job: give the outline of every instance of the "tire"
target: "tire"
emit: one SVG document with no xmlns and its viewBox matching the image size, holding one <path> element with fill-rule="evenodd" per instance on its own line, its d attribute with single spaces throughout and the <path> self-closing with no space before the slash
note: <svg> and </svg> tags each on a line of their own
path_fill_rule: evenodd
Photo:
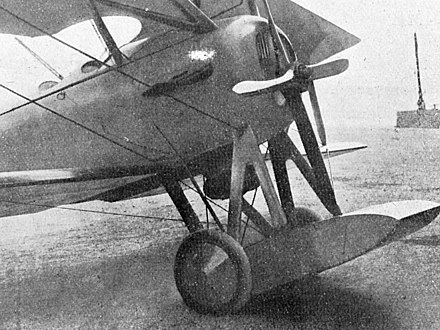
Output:
<svg viewBox="0 0 440 330">
<path fill-rule="evenodd" d="M 246 304 L 250 297 L 252 285 L 251 270 L 248 258 L 242 246 L 230 236 L 223 232 L 212 230 L 203 230 L 190 234 L 181 244 L 175 257 L 174 275 L 177 288 L 185 304 L 190 308 L 202 314 L 210 314 L 221 315 L 236 312 Z"/>
</svg>

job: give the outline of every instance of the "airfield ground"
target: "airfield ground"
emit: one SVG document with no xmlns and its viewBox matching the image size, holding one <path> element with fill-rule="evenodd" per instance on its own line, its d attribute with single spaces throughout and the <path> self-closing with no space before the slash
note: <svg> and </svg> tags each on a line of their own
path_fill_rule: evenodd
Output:
<svg viewBox="0 0 440 330">
<path fill-rule="evenodd" d="M 418 232 L 338 267 L 302 281 L 286 285 L 252 300 L 239 315 L 217 317 L 198 315 L 185 307 L 175 287 L 172 272 L 174 255 L 185 230 L 181 223 L 169 220 L 149 220 L 132 215 L 145 215 L 176 219 L 177 214 L 167 196 L 163 195 L 116 203 L 92 202 L 74 206 L 83 209 L 108 212 L 106 214 L 54 209 L 32 215 L 0 219 L 0 329 L 240 329 L 440 329 L 440 218 Z M 359 141 L 369 145 L 369 149 L 331 159 L 331 170 L 338 201 L 344 211 L 350 211 L 374 204 L 406 199 L 422 199 L 440 202 L 440 177 L 439 172 L 440 150 L 440 131 L 407 129 L 396 132 L 391 128 L 331 129 L 328 134 L 331 141 Z M 294 194 L 300 205 L 312 208 L 325 217 L 329 215 L 294 170 Z M 201 215 L 206 212 L 197 201 Z M 190 199 L 197 200 L 195 194 L 189 192 Z"/>
</svg>

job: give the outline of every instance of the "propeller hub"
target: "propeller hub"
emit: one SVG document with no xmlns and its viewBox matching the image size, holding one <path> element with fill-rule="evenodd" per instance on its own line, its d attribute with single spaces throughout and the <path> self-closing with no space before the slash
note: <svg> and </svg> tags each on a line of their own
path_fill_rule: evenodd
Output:
<svg viewBox="0 0 440 330">
<path fill-rule="evenodd" d="M 294 73 L 295 78 L 296 78 L 299 80 L 308 80 L 311 78 L 313 71 L 312 69 L 308 67 L 304 64 L 300 62 L 295 62 L 293 67 Z"/>
<path fill-rule="evenodd" d="M 293 64 L 292 68 L 293 74 L 293 79 L 288 83 L 286 85 L 287 88 L 292 88 L 296 90 L 301 93 L 305 92 L 308 90 L 309 82 L 310 82 L 312 78 L 313 70 L 302 63 L 297 61 L 296 60 Z"/>
</svg>

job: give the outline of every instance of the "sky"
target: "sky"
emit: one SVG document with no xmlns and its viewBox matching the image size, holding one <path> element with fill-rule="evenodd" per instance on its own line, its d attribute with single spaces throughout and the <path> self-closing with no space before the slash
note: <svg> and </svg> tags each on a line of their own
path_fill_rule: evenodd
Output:
<svg viewBox="0 0 440 330">
<path fill-rule="evenodd" d="M 297 0 L 296 3 L 314 12 L 360 38 L 362 42 L 330 59 L 347 58 L 350 62 L 350 68 L 341 75 L 321 80 L 315 83 L 325 123 L 329 126 L 350 125 L 395 126 L 396 111 L 416 109 L 418 96 L 413 33 L 417 33 L 418 38 L 422 85 L 426 105 L 431 108 L 436 102 L 440 105 L 440 89 L 436 87 L 440 78 L 440 50 L 440 0 L 427 0 L 420 2 L 404 0 Z M 37 62 L 10 36 L 0 35 L 0 82 L 24 92 L 36 89 L 39 83 L 45 80 L 55 80 L 53 76 Z M 49 41 L 39 38 L 32 39 L 21 37 L 23 41 L 54 67 L 64 76 L 85 58 L 80 59 L 64 46 L 55 46 Z M 88 32 L 77 33 L 81 27 L 76 27 L 64 32 L 63 37 L 96 56 L 100 55 L 102 49 L 90 49 L 90 45 L 95 45 L 100 43 L 89 23 L 85 23 L 82 28 L 87 25 Z M 110 31 L 119 31 L 115 35 L 119 44 L 125 43 L 140 27 L 134 24 L 132 29 L 120 28 L 121 22 L 114 18 L 108 21 Z M 10 96 L 4 91 L 0 91 L 0 97 L 4 100 Z M 303 95 L 307 107 L 307 95 Z"/>
<path fill-rule="evenodd" d="M 437 83 L 440 79 L 440 1 L 436 0 L 419 1 L 403 0 L 297 0 L 296 3 L 314 12 L 360 38 L 361 42 L 347 51 L 338 54 L 335 58 L 349 58 L 351 67 L 341 75 L 316 82 L 316 86 L 325 122 L 329 125 L 339 125 L 345 123 L 352 125 L 362 125 L 371 124 L 383 126 L 395 126 L 396 111 L 417 109 L 418 93 L 413 33 L 417 32 L 422 85 L 426 105 L 431 108 L 435 103 L 440 104 L 440 90 Z"/>
</svg>

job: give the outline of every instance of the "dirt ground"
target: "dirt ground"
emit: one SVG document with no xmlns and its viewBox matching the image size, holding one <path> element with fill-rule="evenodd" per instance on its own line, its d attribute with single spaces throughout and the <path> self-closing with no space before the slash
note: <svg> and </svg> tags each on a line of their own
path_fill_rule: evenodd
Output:
<svg viewBox="0 0 440 330">
<path fill-rule="evenodd" d="M 173 261 L 179 243 L 186 233 L 173 206 L 166 195 L 162 195 L 115 203 L 93 202 L 70 206 L 81 211 L 58 208 L 34 214 L 0 219 L 0 329 L 297 329 L 440 329 L 440 217 L 424 228 L 402 239 L 342 265 L 312 277 L 286 285 L 252 299 L 239 314 L 219 317 L 203 316 L 191 311 L 183 304 L 175 286 L 173 276 Z M 375 129 L 329 130 L 329 141 L 359 141 L 369 145 L 369 149 L 332 159 L 330 167 L 338 201 L 344 211 L 351 211 L 366 206 L 395 200 L 416 199 L 439 201 L 440 178 L 438 170 L 440 130 L 401 130 Z M 292 169 L 295 200 L 301 205 L 312 208 L 325 217 L 329 216 L 296 171 Z M 189 190 L 188 194 L 203 219 L 205 211 L 196 195 Z"/>
</svg>

